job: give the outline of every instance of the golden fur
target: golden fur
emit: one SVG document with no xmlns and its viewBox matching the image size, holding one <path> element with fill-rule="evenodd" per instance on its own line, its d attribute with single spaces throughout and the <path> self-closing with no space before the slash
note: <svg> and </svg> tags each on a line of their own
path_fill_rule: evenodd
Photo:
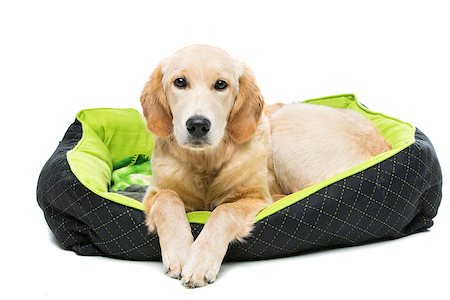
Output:
<svg viewBox="0 0 450 300">
<path fill-rule="evenodd" d="M 339 109 L 316 105 L 298 103 L 286 105 L 270 114 L 272 150 L 272 167 L 277 179 L 275 187 L 278 188 L 271 193 L 284 194 L 290 194 L 321 181 L 346 170 L 368 159 L 373 156 L 386 151 L 390 149 L 390 145 L 379 133 L 376 127 L 358 113 L 345 109 Z"/>
<path fill-rule="evenodd" d="M 276 104 L 266 108 L 263 115 L 264 102 L 254 78 L 249 69 L 234 60 L 222 50 L 204 45 L 197 45 L 182 49 L 161 63 L 152 74 L 142 93 L 141 100 L 148 127 L 156 136 L 152 155 L 153 181 L 144 200 L 144 208 L 149 229 L 158 231 L 164 268 L 169 276 L 180 279 L 186 287 L 198 287 L 213 282 L 216 278 L 229 243 L 235 240 L 241 240 L 250 233 L 256 214 L 267 205 L 287 194 L 329 177 L 389 148 L 374 126 L 355 113 L 303 104 L 286 106 Z M 203 114 L 211 120 L 211 128 L 203 147 L 198 147 L 189 143 L 189 134 L 186 130 L 186 118 L 193 114 Z M 185 212 L 196 210 L 211 210 L 211 215 L 195 242 Z M 227 81 L 228 88 L 218 91 L 212 88 L 218 79 Z M 175 78 L 185 78 L 189 84 L 184 88 L 173 87 Z"/>
</svg>

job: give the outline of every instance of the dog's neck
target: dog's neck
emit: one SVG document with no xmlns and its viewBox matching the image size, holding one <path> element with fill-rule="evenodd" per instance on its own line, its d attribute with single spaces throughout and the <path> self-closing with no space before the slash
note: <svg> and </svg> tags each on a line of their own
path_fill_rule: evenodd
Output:
<svg viewBox="0 0 450 300">
<path fill-rule="evenodd" d="M 220 170 L 231 158 L 235 150 L 235 144 L 230 138 L 224 138 L 217 146 L 200 150 L 186 148 L 182 147 L 175 141 L 174 137 L 169 137 L 166 139 L 167 151 L 184 164 L 189 164 L 192 170 L 198 174 L 207 175 L 216 175 Z"/>
</svg>

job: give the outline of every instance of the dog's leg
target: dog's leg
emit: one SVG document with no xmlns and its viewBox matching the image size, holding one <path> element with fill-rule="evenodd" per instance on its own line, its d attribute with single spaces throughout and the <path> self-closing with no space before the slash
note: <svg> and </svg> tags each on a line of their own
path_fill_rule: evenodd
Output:
<svg viewBox="0 0 450 300">
<path fill-rule="evenodd" d="M 255 215 L 263 208 L 268 205 L 268 201 L 261 199 L 242 199 L 235 202 L 223 204 L 214 209 L 200 234 L 192 245 L 188 258 L 182 272 L 182 284 L 187 287 L 191 288 L 200 287 L 210 283 L 214 282 L 219 271 L 223 259 L 226 253 L 229 243 L 235 240 L 241 240 L 250 233 L 255 219 Z"/>
<path fill-rule="evenodd" d="M 153 191 L 148 191 L 144 201 L 144 209 L 146 216 L 147 225 L 150 231 L 156 230 L 159 237 L 163 266 L 167 275 L 173 278 L 180 279 L 181 272 L 188 253 L 193 242 L 193 238 L 190 225 L 187 219 L 184 205 L 178 194 L 170 190 L 160 190 L 159 192 Z"/>
</svg>

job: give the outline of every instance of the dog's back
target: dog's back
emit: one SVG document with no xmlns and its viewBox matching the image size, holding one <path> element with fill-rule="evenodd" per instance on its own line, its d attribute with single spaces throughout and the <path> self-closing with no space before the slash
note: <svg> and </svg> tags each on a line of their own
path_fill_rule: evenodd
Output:
<svg viewBox="0 0 450 300">
<path fill-rule="evenodd" d="M 284 106 L 270 114 L 273 160 L 273 167 L 279 184 L 285 194 L 292 193 L 342 172 L 370 158 L 391 148 L 389 144 L 380 134 L 375 126 L 361 115 L 349 110 L 332 108 L 324 106 L 298 103 Z"/>
</svg>

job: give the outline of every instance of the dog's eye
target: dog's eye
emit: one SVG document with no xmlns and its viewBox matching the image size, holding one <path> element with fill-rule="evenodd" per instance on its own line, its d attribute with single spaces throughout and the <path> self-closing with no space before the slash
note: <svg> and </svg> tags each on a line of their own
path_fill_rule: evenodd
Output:
<svg viewBox="0 0 450 300">
<path fill-rule="evenodd" d="M 218 90 L 223 90 L 228 86 L 227 82 L 226 82 L 222 80 L 217 80 L 214 86 L 215 89 Z"/>
<path fill-rule="evenodd" d="M 174 85 L 179 88 L 186 88 L 187 86 L 187 82 L 185 78 L 176 78 L 174 81 Z"/>
</svg>

